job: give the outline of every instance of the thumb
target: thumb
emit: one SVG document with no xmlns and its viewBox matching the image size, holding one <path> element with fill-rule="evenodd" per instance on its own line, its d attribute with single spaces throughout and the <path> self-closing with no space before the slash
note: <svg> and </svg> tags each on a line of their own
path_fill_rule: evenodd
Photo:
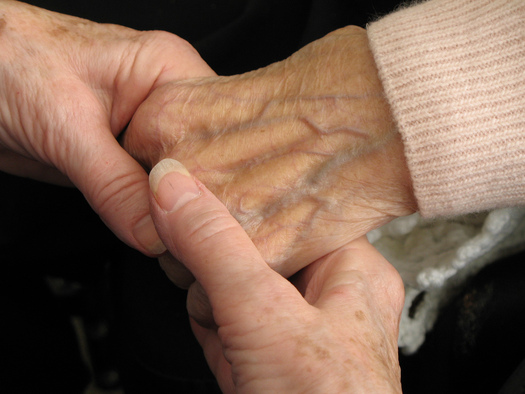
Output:
<svg viewBox="0 0 525 394">
<path fill-rule="evenodd" d="M 208 190 L 201 183 L 194 180 L 182 164 L 172 159 L 165 159 L 155 166 L 150 174 L 150 186 L 152 190 L 151 210 L 159 235 L 170 252 L 190 270 L 208 295 L 215 314 L 218 308 L 225 308 L 233 302 L 240 304 L 237 300 L 243 300 L 243 305 L 250 307 L 255 302 L 259 303 L 271 298 L 276 292 L 290 291 L 290 284 L 268 266 L 242 227 L 230 214 L 225 206 Z M 221 324 L 215 316 L 217 324 Z"/>
</svg>

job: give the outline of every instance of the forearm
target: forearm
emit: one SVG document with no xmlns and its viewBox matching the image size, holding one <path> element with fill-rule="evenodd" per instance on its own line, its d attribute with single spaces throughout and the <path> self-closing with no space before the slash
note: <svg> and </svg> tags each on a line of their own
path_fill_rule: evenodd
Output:
<svg viewBox="0 0 525 394">
<path fill-rule="evenodd" d="M 525 4 L 520 0 L 509 1 L 491 0 L 434 0 L 392 14 L 368 26 L 369 40 L 394 117 L 404 142 L 406 155 L 420 212 L 426 216 L 452 215 L 506 206 L 525 204 L 525 93 Z"/>
</svg>

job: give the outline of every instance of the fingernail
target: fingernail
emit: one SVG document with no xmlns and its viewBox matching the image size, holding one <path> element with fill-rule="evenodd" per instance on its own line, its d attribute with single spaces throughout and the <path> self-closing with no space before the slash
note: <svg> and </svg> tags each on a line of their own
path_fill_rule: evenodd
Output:
<svg viewBox="0 0 525 394">
<path fill-rule="evenodd" d="M 157 234 L 153 221 L 150 215 L 147 215 L 136 224 L 133 230 L 133 235 L 138 242 L 150 253 L 156 255 L 163 254 L 166 250 L 166 248 L 162 242 Z"/>
<path fill-rule="evenodd" d="M 200 190 L 190 174 L 184 166 L 178 161 L 171 159 L 164 159 L 157 164 L 152 170 L 149 177 L 150 187 L 160 207 L 167 212 L 173 212 L 200 195 Z"/>
</svg>

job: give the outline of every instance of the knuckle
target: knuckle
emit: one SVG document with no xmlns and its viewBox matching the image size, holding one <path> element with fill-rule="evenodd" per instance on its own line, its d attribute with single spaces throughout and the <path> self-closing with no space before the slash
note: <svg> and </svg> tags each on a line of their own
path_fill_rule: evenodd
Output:
<svg viewBox="0 0 525 394">
<path fill-rule="evenodd" d="M 188 237 L 192 238 L 194 242 L 197 246 L 208 245 L 215 242 L 222 242 L 221 240 L 229 238 L 231 233 L 233 232 L 238 225 L 230 215 L 222 209 L 217 209 L 213 208 L 194 216 L 192 222 L 192 227 L 188 233 Z"/>
<path fill-rule="evenodd" d="M 156 51 L 163 54 L 165 56 L 190 57 L 194 57 L 200 59 L 200 56 L 196 49 L 186 40 L 174 34 L 164 31 L 155 30 L 149 31 L 141 32 L 143 45 L 147 46 Z"/>
<path fill-rule="evenodd" d="M 91 189 L 86 191 L 87 197 L 91 202 L 97 212 L 103 217 L 108 216 L 117 215 L 123 211 L 128 211 L 135 203 L 136 199 L 129 197 L 136 196 L 143 186 L 140 175 L 135 173 L 119 174 L 114 174 L 110 177 L 103 171 L 93 171 L 93 174 L 100 174 L 97 176 L 93 176 L 94 181 L 91 185 Z"/>
</svg>

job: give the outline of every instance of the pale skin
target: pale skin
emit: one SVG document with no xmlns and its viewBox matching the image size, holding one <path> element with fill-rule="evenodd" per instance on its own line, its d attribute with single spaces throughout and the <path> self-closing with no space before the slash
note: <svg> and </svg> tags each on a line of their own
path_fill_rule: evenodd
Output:
<svg viewBox="0 0 525 394">
<path fill-rule="evenodd" d="M 160 235 L 169 251 L 191 271 L 210 301 L 216 326 L 205 328 L 192 319 L 192 328 L 224 393 L 401 393 L 400 372 L 397 356 L 397 341 L 399 320 L 404 298 L 403 284 L 396 270 L 362 236 L 312 263 L 296 277 L 293 284 L 271 269 L 243 229 L 213 194 L 200 182 L 195 182 L 185 168 L 174 160 L 168 159 L 161 162 L 150 174 L 152 213 Z"/>
<path fill-rule="evenodd" d="M 240 76 L 203 78 L 164 85 L 155 90 L 138 109 L 125 135 L 124 147 L 149 169 L 163 158 L 174 158 L 181 162 L 222 201 L 247 232 L 264 258 L 273 269 L 285 276 L 290 276 L 317 259 L 397 217 L 412 213 L 417 209 L 403 152 L 403 144 L 391 117 L 364 30 L 356 27 L 348 27 L 337 31 L 305 47 L 286 60 Z M 168 257 L 164 257 L 162 263 L 176 283 L 184 287 L 193 281 L 192 277 Z"/>
<path fill-rule="evenodd" d="M 391 218 L 413 210 L 409 180 L 404 170 L 401 143 L 393 128 L 382 95 L 368 85 L 374 86 L 378 79 L 359 67 L 342 79 L 332 70 L 315 79 L 321 66 L 351 66 L 336 45 L 314 45 L 287 61 L 254 73 L 226 79 L 203 79 L 177 84 L 172 81 L 215 75 L 188 43 L 173 35 L 159 32 L 139 32 L 119 26 L 103 25 L 39 9 L 19 2 L 0 0 L 0 170 L 57 184 L 77 186 L 108 226 L 126 243 L 151 256 L 165 251 L 149 216 L 147 173 L 115 140 L 144 99 L 150 96 L 130 127 L 128 148 L 150 166 L 163 157 L 191 148 L 186 156 L 203 155 L 188 165 L 224 200 L 255 241 L 255 245 L 221 204 L 200 184 L 201 197 L 163 218 L 151 199 L 159 230 L 171 253 L 186 263 L 199 282 L 192 287 L 194 295 L 202 288 L 209 297 L 218 331 L 193 325 L 211 366 L 225 391 L 295 390 L 305 385 L 301 391 L 343 389 L 356 392 L 399 392 L 396 338 L 402 303 L 402 285 L 396 272 L 359 235 Z M 133 133 L 149 121 L 171 123 L 174 117 L 192 132 L 178 134 L 150 126 Z M 275 359 L 276 349 L 288 350 L 304 369 L 289 367 L 290 359 Z M 287 276 L 309 264 L 295 280 L 300 292 L 265 263 Z M 175 221 L 173 229 L 161 223 L 190 213 L 193 220 Z M 253 161 L 260 175 L 258 182 L 249 182 L 253 174 L 245 172 Z M 168 262 L 163 264 L 169 277 L 177 281 L 176 268 Z M 190 224 L 197 227 L 186 243 L 181 238 Z M 336 85 L 354 80 L 357 90 L 340 89 Z M 204 257 L 222 264 L 202 268 Z M 266 312 L 258 322 L 253 313 L 262 308 Z M 210 213 L 220 221 L 201 221 Z M 202 107 L 208 112 L 208 120 L 200 118 Z M 247 339 L 261 348 L 244 347 Z M 313 380 L 306 387 L 305 370 Z M 248 131 L 240 139 L 234 131 Z M 342 228 L 356 229 L 342 236 Z M 216 96 L 206 96 L 212 85 Z M 351 101 L 356 110 L 341 104 Z M 238 296 L 231 298 L 230 284 Z M 208 238 L 210 229 L 219 235 Z M 211 125 L 197 128 L 203 121 Z M 182 109 L 188 118 L 179 117 Z"/>
<path fill-rule="evenodd" d="M 397 272 L 362 236 L 369 230 L 416 209 L 399 135 L 394 129 L 363 31 L 353 28 L 337 32 L 303 50 L 285 61 L 242 76 L 194 80 L 161 87 L 140 107 L 127 132 L 124 146 L 148 168 L 160 161 L 149 176 L 152 189 L 152 212 L 159 233 L 169 252 L 161 258 L 161 265 L 172 282 L 189 287 L 188 306 L 195 334 L 224 393 L 281 392 L 313 393 L 338 392 L 361 393 L 401 393 L 397 344 L 399 319 L 404 299 L 403 284 Z M 199 180 L 192 186 L 192 177 L 184 168 L 165 157 L 181 159 Z M 226 204 L 227 209 L 210 193 L 203 183 Z M 299 271 L 290 282 L 283 278 Z"/>
<path fill-rule="evenodd" d="M 147 172 L 119 145 L 116 138 L 123 130 L 139 105 L 152 90 L 171 81 L 200 76 L 209 76 L 215 74 L 187 42 L 171 34 L 163 32 L 140 32 L 120 26 L 99 24 L 81 19 L 48 11 L 19 2 L 0 0 L 0 171 L 62 185 L 74 185 L 80 189 L 90 204 L 117 236 L 129 245 L 151 256 L 158 255 L 165 250 L 156 233 L 149 214 Z"/>
</svg>

